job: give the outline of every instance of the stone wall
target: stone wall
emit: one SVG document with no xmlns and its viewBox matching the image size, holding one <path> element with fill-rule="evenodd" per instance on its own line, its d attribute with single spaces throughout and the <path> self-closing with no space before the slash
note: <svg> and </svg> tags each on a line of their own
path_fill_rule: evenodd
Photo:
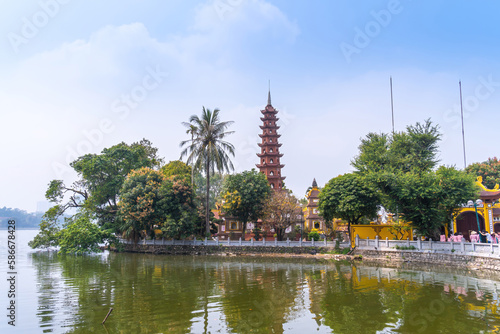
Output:
<svg viewBox="0 0 500 334">
<path fill-rule="evenodd" d="M 365 250 L 355 250 L 353 254 L 357 257 L 361 257 L 363 262 L 367 264 L 378 264 L 390 266 L 404 263 L 427 264 L 442 266 L 449 266 L 458 268 L 479 269 L 500 270 L 500 259 L 496 258 L 490 258 L 486 256 L 477 256 L 454 254 L 448 254 L 428 252 L 404 251 L 387 251 Z"/>
<path fill-rule="evenodd" d="M 239 255 L 246 254 L 317 254 L 330 252 L 334 249 L 323 247 L 285 247 L 263 246 L 227 246 L 223 245 L 215 246 L 163 245 L 147 245 L 139 244 L 135 245 L 131 244 L 124 244 L 124 252 L 130 252 L 159 254 L 182 255 L 200 255 L 223 254 Z"/>
</svg>

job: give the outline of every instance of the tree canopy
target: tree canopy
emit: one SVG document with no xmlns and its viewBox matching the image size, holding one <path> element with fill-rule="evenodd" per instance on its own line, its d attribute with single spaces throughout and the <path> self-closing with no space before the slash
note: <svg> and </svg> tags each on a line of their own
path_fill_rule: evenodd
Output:
<svg viewBox="0 0 500 334">
<path fill-rule="evenodd" d="M 80 179 L 68 187 L 60 180 L 51 180 L 45 196 L 52 202 L 61 206 L 61 214 L 70 208 L 85 209 L 94 214 L 99 224 L 112 229 L 116 230 L 115 218 L 118 211 L 118 199 L 120 190 L 126 177 L 133 170 L 143 167 L 158 168 L 163 160 L 157 157 L 157 151 L 148 140 L 143 139 L 142 141 L 129 145 L 123 142 L 109 148 L 105 148 L 100 154 L 87 154 L 78 158 L 70 164 L 77 173 Z"/>
<path fill-rule="evenodd" d="M 297 198 L 289 191 L 285 189 L 272 191 L 268 200 L 265 201 L 263 225 L 270 229 L 274 229 L 276 236 L 279 241 L 283 240 L 285 235 L 286 229 L 295 224 L 301 221 L 301 207 Z"/>
<path fill-rule="evenodd" d="M 441 136 L 437 125 L 433 125 L 429 119 L 422 124 L 418 123 L 412 126 L 408 126 L 404 132 L 398 132 L 391 134 L 368 134 L 359 147 L 360 153 L 352 162 L 356 174 L 363 176 L 378 192 L 380 197 L 380 204 L 406 221 L 411 223 L 422 235 L 433 236 L 443 226 L 449 223 L 452 216 L 458 211 L 454 210 L 468 200 L 476 197 L 477 190 L 474 184 L 474 178 L 468 176 L 462 171 L 457 170 L 453 167 L 440 167 L 436 170 L 438 162 L 438 143 Z"/>
<path fill-rule="evenodd" d="M 142 168 L 131 172 L 125 181 L 120 192 L 119 215 L 123 223 L 120 227 L 120 231 L 124 232 L 126 236 L 137 241 L 141 231 L 151 234 L 157 229 L 165 230 L 170 237 L 180 237 L 190 235 L 193 231 L 192 223 L 194 211 L 193 196 L 189 180 L 176 179 L 168 179 L 162 172 L 153 170 L 149 168 Z M 168 226 L 173 224 L 177 227 Z"/>
<path fill-rule="evenodd" d="M 384 134 L 369 133 L 366 138 L 362 139 L 359 148 L 360 153 L 351 163 L 358 173 L 389 172 L 410 172 L 421 173 L 430 171 L 438 164 L 438 143 L 441 137 L 438 126 L 433 124 L 429 118 L 422 124 L 418 122 L 414 125 L 407 126 L 406 132 L 396 132 L 390 135 Z"/>
<path fill-rule="evenodd" d="M 58 244 L 60 248 L 59 252 L 63 254 L 82 254 L 92 252 L 100 252 L 99 244 L 115 242 L 116 238 L 113 234 L 108 231 L 103 230 L 96 224 L 92 220 L 91 214 L 85 211 L 82 211 L 67 220 L 66 227 L 58 232 Z"/>
<path fill-rule="evenodd" d="M 466 167 L 466 172 L 476 177 L 481 176 L 483 181 L 483 185 L 489 189 L 493 189 L 498 184 L 500 184 L 500 161 L 495 157 L 489 158 L 485 161 L 481 163 L 473 163 Z"/>
<path fill-rule="evenodd" d="M 224 182 L 223 189 L 224 206 L 223 207 L 225 213 L 238 219 L 243 225 L 243 234 L 245 234 L 246 226 L 246 222 L 255 222 L 263 215 L 265 204 L 271 193 L 271 189 L 265 175 L 253 169 L 250 171 L 246 171 L 232 175 L 228 175 Z"/>
<path fill-rule="evenodd" d="M 319 196 L 319 202 L 318 206 L 321 214 L 326 221 L 330 221 L 334 218 L 339 218 L 348 222 L 348 227 L 350 232 L 350 225 L 360 222 L 363 217 L 372 218 L 376 216 L 377 206 L 381 203 L 377 192 L 364 176 L 351 173 L 332 178 L 325 186 Z"/>
</svg>

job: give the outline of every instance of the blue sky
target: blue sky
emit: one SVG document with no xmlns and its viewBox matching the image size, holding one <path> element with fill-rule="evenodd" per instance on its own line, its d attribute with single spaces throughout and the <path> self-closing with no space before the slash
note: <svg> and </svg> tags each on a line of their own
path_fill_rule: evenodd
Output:
<svg viewBox="0 0 500 334">
<path fill-rule="evenodd" d="M 270 79 L 273 105 L 279 110 L 284 171 L 287 186 L 301 198 L 315 177 L 321 187 L 332 177 L 351 171 L 350 161 L 356 155 L 360 139 L 370 132 L 390 132 L 391 128 L 389 77 L 393 76 L 396 131 L 429 118 L 440 125 L 442 135 L 440 163 L 463 168 L 460 122 L 458 80 L 462 80 L 465 106 L 465 122 L 468 162 L 483 161 L 498 154 L 496 147 L 500 101 L 500 24 L 497 18 L 500 4 L 494 1 L 372 1 L 368 2 L 267 0 L 151 1 L 126 0 L 118 1 L 45 0 L 16 2 L 0 0 L 0 104 L 2 129 L 0 133 L 2 162 L 0 205 L 34 211 L 50 180 L 62 178 L 69 183 L 76 180 L 67 163 L 81 154 L 98 152 L 121 141 L 129 143 L 145 138 L 150 139 L 167 161 L 179 159 L 179 141 L 187 138 L 181 122 L 200 112 L 202 107 L 220 108 L 223 120 L 234 120 L 232 141 L 238 150 L 234 160 L 238 171 L 252 168 L 258 161 L 256 156 L 261 110 L 266 105 L 268 84 Z M 135 96 L 134 100 L 126 102 L 126 96 Z"/>
</svg>

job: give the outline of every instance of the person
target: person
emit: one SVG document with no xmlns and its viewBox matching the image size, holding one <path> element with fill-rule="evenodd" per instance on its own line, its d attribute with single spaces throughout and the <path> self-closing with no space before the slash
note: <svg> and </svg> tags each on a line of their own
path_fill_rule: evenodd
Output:
<svg viewBox="0 0 500 334">
<path fill-rule="evenodd" d="M 492 232 L 494 233 L 491 233 L 492 243 L 497 244 L 498 242 L 498 236 L 496 232 Z"/>
<path fill-rule="evenodd" d="M 473 242 L 479 242 L 479 236 L 477 232 L 475 231 L 471 231 L 470 236 L 470 241 Z"/>
<path fill-rule="evenodd" d="M 486 232 L 487 243 L 492 243 L 492 237 L 490 233 Z"/>
<path fill-rule="evenodd" d="M 459 232 L 459 237 L 458 241 L 460 242 L 464 242 L 466 241 L 464 235 L 463 237 L 463 233 L 461 232 Z"/>
<path fill-rule="evenodd" d="M 480 242 L 483 243 L 487 243 L 488 241 L 488 235 L 490 238 L 490 242 L 491 240 L 491 235 L 484 230 L 481 230 L 479 233 L 480 238 Z"/>
<path fill-rule="evenodd" d="M 440 242 L 446 242 L 446 236 L 447 235 L 444 234 L 440 235 Z"/>
</svg>

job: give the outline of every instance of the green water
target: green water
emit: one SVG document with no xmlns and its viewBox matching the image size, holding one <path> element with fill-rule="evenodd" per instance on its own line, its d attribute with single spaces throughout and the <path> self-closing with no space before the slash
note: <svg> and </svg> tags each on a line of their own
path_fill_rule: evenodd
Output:
<svg viewBox="0 0 500 334">
<path fill-rule="evenodd" d="M 500 283 L 494 275 L 424 270 L 379 268 L 305 261 L 253 258 L 182 256 L 163 256 L 107 253 L 100 255 L 82 257 L 62 256 L 45 252 L 32 252 L 19 244 L 19 266 L 17 325 L 15 330 L 6 324 L 5 315 L 0 326 L 0 333 L 261 333 L 476 333 L 497 332 L 500 327 L 497 287 Z M 6 272 L 5 263 L 6 251 L 2 241 L 0 256 L 2 272 Z M 31 237 L 32 231 L 18 231 L 20 244 Z M 104 327 L 101 323 L 111 306 L 113 310 Z M 2 282 L 0 296 L 6 296 L 6 286 Z M 0 297 L 4 310 L 7 297 Z"/>
</svg>

